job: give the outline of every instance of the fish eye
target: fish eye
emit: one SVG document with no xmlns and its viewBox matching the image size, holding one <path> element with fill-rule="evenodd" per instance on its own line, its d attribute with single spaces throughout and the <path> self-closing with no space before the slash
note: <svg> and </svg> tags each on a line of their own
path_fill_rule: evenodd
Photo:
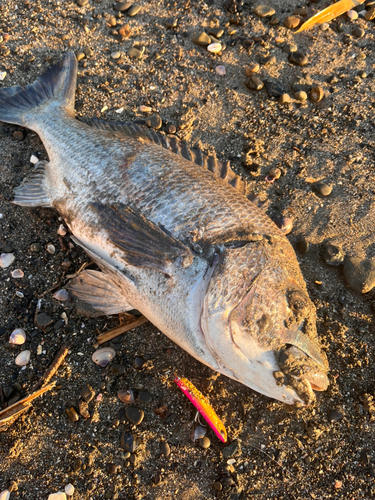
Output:
<svg viewBox="0 0 375 500">
<path fill-rule="evenodd" d="M 299 314 L 303 313 L 304 311 L 308 309 L 308 302 L 304 296 L 300 291 L 296 290 L 289 292 L 288 296 L 288 300 L 290 308 L 291 308 L 294 313 Z"/>
</svg>

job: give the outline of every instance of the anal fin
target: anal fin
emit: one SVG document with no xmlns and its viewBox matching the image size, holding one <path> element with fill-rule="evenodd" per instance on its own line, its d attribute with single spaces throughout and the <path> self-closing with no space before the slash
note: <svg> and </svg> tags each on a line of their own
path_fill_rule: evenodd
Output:
<svg viewBox="0 0 375 500">
<path fill-rule="evenodd" d="M 104 315 L 114 315 L 134 309 L 125 299 L 121 290 L 110 278 L 107 274 L 99 271 L 89 270 L 84 270 L 77 277 L 70 281 L 67 288 L 76 301 L 85 303 L 89 307 L 83 308 L 78 308 L 87 315 L 94 317 Z"/>
<path fill-rule="evenodd" d="M 13 203 L 18 205 L 30 207 L 52 207 L 52 203 L 43 186 L 43 182 L 45 178 L 47 161 L 39 161 L 36 165 L 32 173 L 14 190 L 15 196 Z"/>
</svg>

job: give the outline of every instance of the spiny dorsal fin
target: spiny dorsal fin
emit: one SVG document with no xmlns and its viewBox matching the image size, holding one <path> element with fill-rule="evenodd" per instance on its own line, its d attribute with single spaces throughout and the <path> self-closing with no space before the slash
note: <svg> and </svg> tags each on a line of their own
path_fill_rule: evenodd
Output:
<svg viewBox="0 0 375 500">
<path fill-rule="evenodd" d="M 246 181 L 236 174 L 230 166 L 229 162 L 223 163 L 218 160 L 216 156 L 207 156 L 197 147 L 190 148 L 185 141 L 180 140 L 175 136 L 166 136 L 157 132 L 146 126 L 144 120 L 137 120 L 133 122 L 109 122 L 95 118 L 89 120 L 85 120 L 85 123 L 93 127 L 103 130 L 111 131 L 139 137 L 140 135 L 151 142 L 170 150 L 186 159 L 195 163 L 210 171 L 215 175 L 227 181 L 230 185 L 243 194 L 246 195 L 247 188 Z"/>
</svg>

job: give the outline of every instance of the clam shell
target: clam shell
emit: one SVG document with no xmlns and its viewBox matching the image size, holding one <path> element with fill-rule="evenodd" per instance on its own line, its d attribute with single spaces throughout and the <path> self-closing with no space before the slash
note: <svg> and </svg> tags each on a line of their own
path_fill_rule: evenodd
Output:
<svg viewBox="0 0 375 500">
<path fill-rule="evenodd" d="M 207 46 L 207 50 L 212 53 L 218 53 L 222 50 L 222 46 L 221 43 L 220 43 L 214 42 L 216 43 L 212 43 Z"/>
<path fill-rule="evenodd" d="M 26 366 L 28 363 L 30 359 L 31 354 L 30 350 L 24 350 L 26 351 L 22 351 L 16 358 L 15 361 L 16 365 L 21 366 Z"/>
<path fill-rule="evenodd" d="M 61 289 L 54 293 L 53 298 L 60 301 L 67 301 L 70 297 L 68 291 L 65 289 Z"/>
<path fill-rule="evenodd" d="M 24 330 L 20 328 L 16 329 L 11 333 L 9 340 L 9 343 L 13 344 L 20 345 L 24 344 L 26 340 L 26 334 Z"/>
<path fill-rule="evenodd" d="M 132 390 L 120 390 L 119 392 L 118 390 L 117 396 L 120 400 L 121 401 L 127 404 L 132 404 L 135 400 L 134 394 Z"/>
<path fill-rule="evenodd" d="M 24 272 L 20 269 L 16 269 L 12 271 L 11 275 L 13 278 L 17 278 L 17 279 L 25 277 L 24 276 Z"/>
<path fill-rule="evenodd" d="M 67 233 L 66 227 L 62 224 L 60 224 L 60 225 L 57 232 L 60 236 L 65 236 Z"/>
<path fill-rule="evenodd" d="M 13 262 L 15 259 L 15 257 L 13 253 L 4 253 L 0 255 L 0 267 L 5 268 L 9 267 Z"/>
<path fill-rule="evenodd" d="M 92 354 L 92 359 L 95 363 L 104 368 L 105 367 L 112 361 L 116 354 L 116 352 L 113 348 L 109 347 L 104 347 L 94 352 L 93 356 Z"/>
<path fill-rule="evenodd" d="M 55 251 L 55 246 L 52 244 L 48 244 L 46 248 L 47 252 L 51 254 L 52 255 L 54 254 L 56 250 Z"/>
<path fill-rule="evenodd" d="M 74 486 L 70 483 L 65 486 L 65 492 L 67 496 L 73 496 L 75 490 Z"/>
<path fill-rule="evenodd" d="M 206 429 L 205 428 L 201 426 L 197 426 L 193 432 L 192 431 L 191 437 L 192 441 L 195 441 L 199 439 L 204 437 L 206 433 Z"/>
<path fill-rule="evenodd" d="M 67 498 L 65 492 L 56 492 L 58 493 L 51 494 L 49 495 L 48 500 L 67 500 Z"/>
<path fill-rule="evenodd" d="M 4 491 L 0 492 L 0 500 L 9 500 L 10 496 L 10 494 L 9 490 L 2 490 Z"/>
</svg>

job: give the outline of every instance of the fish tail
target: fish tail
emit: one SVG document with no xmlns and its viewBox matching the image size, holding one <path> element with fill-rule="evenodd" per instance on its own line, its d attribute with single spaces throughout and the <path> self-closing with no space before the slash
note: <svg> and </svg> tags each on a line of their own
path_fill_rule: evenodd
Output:
<svg viewBox="0 0 375 500">
<path fill-rule="evenodd" d="M 33 83 L 26 86 L 16 86 L 4 89 L 0 89 L 0 121 L 25 126 L 32 129 L 37 115 L 53 112 L 51 108 L 59 108 L 74 116 L 74 106 L 77 71 L 77 61 L 73 52 L 68 52 L 61 61 L 51 67 Z"/>
</svg>

